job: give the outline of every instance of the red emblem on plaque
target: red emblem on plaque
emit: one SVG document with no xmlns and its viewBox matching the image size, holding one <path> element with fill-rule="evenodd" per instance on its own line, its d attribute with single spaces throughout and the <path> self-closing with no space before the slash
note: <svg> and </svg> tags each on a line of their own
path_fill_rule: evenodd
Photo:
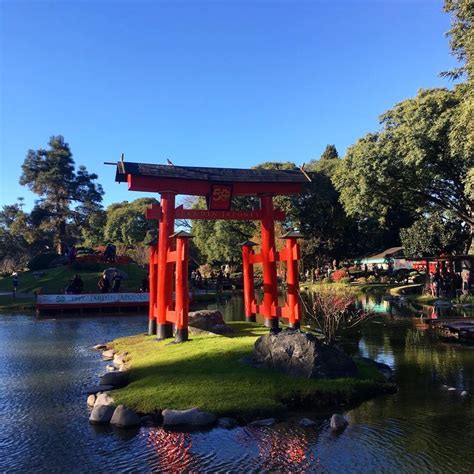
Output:
<svg viewBox="0 0 474 474">
<path fill-rule="evenodd" d="M 228 185 L 220 185 L 216 184 L 211 186 L 211 193 L 208 199 L 208 210 L 228 210 L 230 209 L 232 194 L 232 186 Z"/>
</svg>

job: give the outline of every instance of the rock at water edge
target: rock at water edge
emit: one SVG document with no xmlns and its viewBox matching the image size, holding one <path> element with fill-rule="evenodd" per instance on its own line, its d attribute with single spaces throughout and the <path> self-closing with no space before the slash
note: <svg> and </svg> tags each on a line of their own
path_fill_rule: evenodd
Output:
<svg viewBox="0 0 474 474">
<path fill-rule="evenodd" d="M 141 420 L 139 416 L 132 410 L 128 408 L 123 405 L 119 405 L 115 410 L 111 419 L 110 424 L 123 428 L 131 427 L 140 425 Z"/>
<path fill-rule="evenodd" d="M 333 414 L 330 421 L 330 427 L 332 430 L 337 431 L 341 430 L 346 427 L 348 423 L 346 419 L 341 415 L 337 414 Z"/>
<path fill-rule="evenodd" d="M 467 391 L 464 390 L 459 394 L 463 397 L 467 397 L 469 395 Z"/>
<path fill-rule="evenodd" d="M 269 418 L 267 419 L 256 420 L 254 421 L 249 423 L 249 426 L 263 427 L 267 427 L 272 426 L 276 423 L 276 419 L 274 418 Z"/>
<path fill-rule="evenodd" d="M 97 405 L 114 406 L 115 404 L 114 399 L 107 393 L 103 393 L 99 395 L 98 395 L 95 401 L 94 407 L 95 406 Z"/>
<path fill-rule="evenodd" d="M 198 426 L 205 426 L 212 425 L 216 420 L 216 416 L 212 413 L 200 411 L 198 408 L 193 408 L 186 410 L 180 410 L 166 409 L 162 411 L 163 421 L 163 426 L 177 426 L 181 425 Z"/>
<path fill-rule="evenodd" d="M 115 407 L 111 405 L 96 405 L 93 409 L 89 418 L 89 422 L 92 424 L 105 424 L 109 423 L 111 419 L 115 409 Z"/>
<path fill-rule="evenodd" d="M 111 385 L 115 387 L 121 387 L 127 385 L 128 381 L 128 374 L 125 372 L 109 372 L 105 374 L 100 378 L 100 383 L 103 385 Z"/>
<path fill-rule="evenodd" d="M 306 418 L 302 418 L 298 424 L 299 426 L 306 427 L 312 427 L 317 425 L 318 424 L 314 421 L 310 419 Z"/>
<path fill-rule="evenodd" d="M 106 392 L 114 389 L 115 387 L 111 385 L 99 385 L 97 386 L 91 387 L 85 390 L 85 393 L 88 394 L 96 394 L 100 392 Z"/>
<path fill-rule="evenodd" d="M 93 407 L 95 405 L 96 397 L 94 394 L 90 394 L 87 398 L 87 404 L 89 407 Z"/>
<path fill-rule="evenodd" d="M 202 311 L 189 312 L 189 326 L 199 329 L 207 331 L 211 331 L 214 326 L 219 325 L 225 325 L 222 313 L 217 310 L 200 310 Z"/>
<path fill-rule="evenodd" d="M 223 417 L 218 419 L 217 424 L 219 427 L 227 429 L 231 429 L 237 426 L 237 420 L 227 417 Z"/>
<path fill-rule="evenodd" d="M 93 350 L 106 350 L 107 348 L 107 344 L 105 343 L 100 343 L 102 344 L 97 344 L 93 346 Z"/>
<path fill-rule="evenodd" d="M 105 360 L 112 360 L 116 351 L 113 349 L 109 349 L 111 350 L 106 350 L 103 352 L 102 353 L 102 358 Z"/>
<path fill-rule="evenodd" d="M 324 344 L 311 334 L 292 330 L 284 330 L 276 334 L 272 333 L 259 337 L 255 343 L 253 354 L 254 361 L 259 365 L 270 369 L 274 369 L 289 375 L 310 378 L 330 378 L 353 377 L 357 375 L 357 367 L 353 360 L 341 350 L 333 346 Z"/>
</svg>

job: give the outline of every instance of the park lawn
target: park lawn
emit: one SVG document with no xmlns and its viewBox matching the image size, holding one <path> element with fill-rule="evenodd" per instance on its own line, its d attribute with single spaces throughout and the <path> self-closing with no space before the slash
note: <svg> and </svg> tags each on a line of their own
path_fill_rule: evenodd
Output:
<svg viewBox="0 0 474 474">
<path fill-rule="evenodd" d="M 183 344 L 174 344 L 169 341 L 158 341 L 152 336 L 140 335 L 117 339 L 113 347 L 120 352 L 125 351 L 129 352 L 131 384 L 112 393 L 116 402 L 133 408 L 142 413 L 155 413 L 165 408 L 184 409 L 195 407 L 221 415 L 234 416 L 244 420 L 279 413 L 288 408 L 319 408 L 364 400 L 382 392 L 393 391 L 393 385 L 382 382 L 377 370 L 360 363 L 359 378 L 317 380 L 292 377 L 273 371 L 254 368 L 241 359 L 251 354 L 256 339 L 269 330 L 254 324 L 241 322 L 228 323 L 237 331 L 232 336 L 200 335 L 190 336 L 191 340 Z"/>
<path fill-rule="evenodd" d="M 32 271 L 19 272 L 19 284 L 18 291 L 22 293 L 32 293 L 36 291 L 43 293 L 64 293 L 65 289 L 76 273 L 80 275 L 84 283 L 84 293 L 94 293 L 98 292 L 97 282 L 103 270 L 112 267 L 117 268 L 126 272 L 129 278 L 122 282 L 121 291 L 138 291 L 141 284 L 141 280 L 147 275 L 147 270 L 136 264 L 119 265 L 107 264 L 75 264 L 78 266 L 62 266 L 39 271 L 44 274 L 40 277 L 36 277 Z M 0 292 L 8 291 L 12 290 L 12 277 L 4 277 L 0 279 Z"/>
<path fill-rule="evenodd" d="M 14 298 L 11 296 L 4 295 L 0 295 L 0 311 L 7 310 L 17 311 L 28 310 L 35 310 L 35 303 L 34 299 L 18 298 Z"/>
</svg>

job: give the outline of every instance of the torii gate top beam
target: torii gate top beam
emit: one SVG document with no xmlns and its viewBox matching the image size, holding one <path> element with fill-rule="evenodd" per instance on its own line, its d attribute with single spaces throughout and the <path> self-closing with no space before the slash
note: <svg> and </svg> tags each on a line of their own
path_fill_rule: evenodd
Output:
<svg viewBox="0 0 474 474">
<path fill-rule="evenodd" d="M 303 184 L 309 180 L 301 170 L 275 170 L 197 167 L 135 163 L 118 161 L 117 165 L 116 182 L 127 182 L 129 190 L 150 192 L 173 191 L 177 194 L 203 196 L 209 196 L 214 185 L 227 185 L 232 187 L 232 195 L 249 196 L 263 194 L 288 195 L 302 192 Z"/>
</svg>

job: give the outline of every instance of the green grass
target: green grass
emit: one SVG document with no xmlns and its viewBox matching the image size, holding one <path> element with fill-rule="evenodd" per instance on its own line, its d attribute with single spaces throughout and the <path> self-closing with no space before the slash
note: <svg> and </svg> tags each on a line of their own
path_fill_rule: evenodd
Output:
<svg viewBox="0 0 474 474">
<path fill-rule="evenodd" d="M 122 281 L 121 291 L 138 291 L 143 277 L 146 276 L 147 270 L 135 264 L 122 265 L 104 264 L 98 264 L 92 269 L 88 269 L 86 265 L 84 269 L 75 269 L 68 266 L 63 266 L 40 271 L 45 274 L 39 278 L 34 276 L 32 271 L 19 272 L 19 284 L 18 291 L 24 293 L 30 293 L 39 290 L 43 293 L 64 293 L 65 288 L 69 283 L 75 274 L 79 274 L 84 282 L 84 292 L 98 292 L 97 282 L 102 271 L 107 268 L 114 267 L 122 270 L 126 272 L 128 276 L 127 280 Z M 12 281 L 11 277 L 4 277 L 0 279 L 0 292 L 12 290 Z"/>
<path fill-rule="evenodd" d="M 274 371 L 253 368 L 240 359 L 251 354 L 256 338 L 266 333 L 268 329 L 247 323 L 230 323 L 237 332 L 230 337 L 207 335 L 191 336 L 191 340 L 183 344 L 173 344 L 168 341 L 157 342 L 155 337 L 140 335 L 114 340 L 114 346 L 119 352 L 128 351 L 131 362 L 131 383 L 125 388 L 115 391 L 113 395 L 117 402 L 124 404 L 144 413 L 153 413 L 165 408 L 184 409 L 196 406 L 219 415 L 236 416 L 243 419 L 277 413 L 286 408 L 317 407 L 360 401 L 386 389 L 388 385 L 382 382 L 376 369 L 361 364 L 358 378 L 319 380 L 290 377 Z"/>
<path fill-rule="evenodd" d="M 26 310 L 35 310 L 35 303 L 33 299 L 26 299 L 14 298 L 11 296 L 6 296 L 0 295 L 0 311 L 5 310 L 19 311 Z"/>
</svg>

